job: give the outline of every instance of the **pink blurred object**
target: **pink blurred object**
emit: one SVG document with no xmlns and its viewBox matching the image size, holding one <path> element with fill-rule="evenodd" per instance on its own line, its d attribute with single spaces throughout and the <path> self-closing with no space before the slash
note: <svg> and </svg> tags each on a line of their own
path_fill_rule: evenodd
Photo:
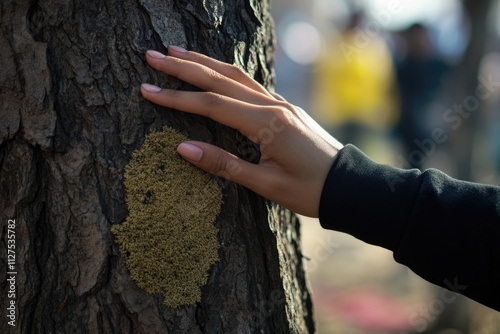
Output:
<svg viewBox="0 0 500 334">
<path fill-rule="evenodd" d="M 345 322 L 368 331 L 403 331 L 411 329 L 410 318 L 415 311 L 409 304 L 390 296 L 386 295 L 381 292 L 367 289 L 339 292 L 329 291 L 325 289 L 320 289 L 314 292 L 313 297 L 316 310 L 330 313 L 341 319 Z"/>
</svg>

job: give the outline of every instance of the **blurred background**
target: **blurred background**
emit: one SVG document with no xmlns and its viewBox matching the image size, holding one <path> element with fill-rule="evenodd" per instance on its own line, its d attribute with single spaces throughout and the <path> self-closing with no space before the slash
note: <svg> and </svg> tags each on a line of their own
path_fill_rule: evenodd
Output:
<svg viewBox="0 0 500 334">
<path fill-rule="evenodd" d="M 293 103 L 308 111 L 320 124 L 342 142 L 355 144 L 376 161 L 403 168 L 437 168 L 458 179 L 500 185 L 500 0 L 420 0 L 416 1 L 404 0 L 272 0 L 272 11 L 277 30 L 276 61 L 277 92 Z M 364 243 L 345 234 L 322 230 L 317 220 L 302 217 L 303 249 L 312 292 L 318 333 L 400 333 L 479 334 L 500 333 L 500 314 L 463 297 L 451 293 L 424 281 L 405 267 L 394 262 L 391 252 Z"/>
</svg>

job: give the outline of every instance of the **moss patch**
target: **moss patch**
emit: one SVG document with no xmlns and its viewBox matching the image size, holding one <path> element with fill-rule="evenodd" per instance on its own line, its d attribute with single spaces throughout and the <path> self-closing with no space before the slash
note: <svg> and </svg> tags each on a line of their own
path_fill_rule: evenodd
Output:
<svg viewBox="0 0 500 334">
<path fill-rule="evenodd" d="M 160 131 L 152 132 L 146 136 L 143 146 L 132 154 L 131 160 L 125 168 L 124 178 L 129 215 L 123 224 L 113 226 L 112 230 L 132 277 L 139 287 L 149 293 L 163 295 L 165 306 L 174 307 L 192 304 L 201 301 L 201 287 L 207 283 L 209 268 L 218 261 L 218 252 L 219 244 L 217 238 L 218 230 L 214 225 L 222 203 L 222 192 L 216 181 L 207 174 L 182 159 L 176 152 L 177 145 L 188 138 L 167 127 Z"/>
</svg>

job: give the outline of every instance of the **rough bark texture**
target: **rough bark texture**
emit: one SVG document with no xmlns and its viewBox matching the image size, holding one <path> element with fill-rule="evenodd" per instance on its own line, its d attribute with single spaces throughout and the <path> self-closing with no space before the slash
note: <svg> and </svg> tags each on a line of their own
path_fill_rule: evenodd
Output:
<svg viewBox="0 0 500 334">
<path fill-rule="evenodd" d="M 200 117 L 158 107 L 144 100 L 139 93 L 140 82 L 148 82 L 171 88 L 186 88 L 183 83 L 155 72 L 146 65 L 144 55 L 147 48 L 162 51 L 170 44 L 180 45 L 241 66 L 267 87 L 273 86 L 273 28 L 267 0 L 98 0 L 80 1 L 58 0 L 1 0 L 0 5 L 0 185 L 1 252 L 0 287 L 2 316 L 0 333 L 313 333 L 312 309 L 303 269 L 300 249 L 299 222 L 296 216 L 237 185 L 220 180 L 224 194 L 224 204 L 216 224 L 219 229 L 220 261 L 211 269 L 209 282 L 203 289 L 202 303 L 174 310 L 165 307 L 160 296 L 147 295 L 134 284 L 110 231 L 111 225 L 123 223 L 127 215 L 122 172 L 133 151 L 140 147 L 147 131 L 169 125 L 192 139 L 209 141 L 251 161 L 258 161 L 259 155 L 254 145 L 233 130 Z M 8 298 L 10 271 L 6 265 L 8 222 L 15 219 L 15 298 Z M 16 304 L 16 327 L 9 326 L 6 308 L 12 299 Z"/>
</svg>

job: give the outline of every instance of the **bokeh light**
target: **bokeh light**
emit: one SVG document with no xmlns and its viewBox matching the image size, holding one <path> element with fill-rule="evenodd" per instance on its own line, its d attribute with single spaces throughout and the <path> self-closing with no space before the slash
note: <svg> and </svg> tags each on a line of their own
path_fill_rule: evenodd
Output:
<svg viewBox="0 0 500 334">
<path fill-rule="evenodd" d="M 310 23 L 303 21 L 294 21 L 282 28 L 284 29 L 281 41 L 283 50 L 286 56 L 295 62 L 301 65 L 308 65 L 314 62 L 320 53 L 322 44 L 321 41 L 321 37 L 315 26 Z"/>
</svg>

